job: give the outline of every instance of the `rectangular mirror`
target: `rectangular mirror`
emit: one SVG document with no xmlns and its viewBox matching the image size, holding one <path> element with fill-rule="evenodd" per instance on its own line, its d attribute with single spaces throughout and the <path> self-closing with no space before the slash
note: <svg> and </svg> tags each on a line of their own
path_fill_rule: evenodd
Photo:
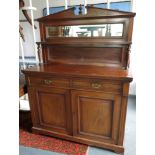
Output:
<svg viewBox="0 0 155 155">
<path fill-rule="evenodd" d="M 121 37 L 123 34 L 123 24 L 121 23 L 117 24 L 109 24 L 91 25 L 83 25 L 65 26 L 47 26 L 46 29 L 46 38 L 55 37 L 118 37 L 116 36 Z"/>
</svg>

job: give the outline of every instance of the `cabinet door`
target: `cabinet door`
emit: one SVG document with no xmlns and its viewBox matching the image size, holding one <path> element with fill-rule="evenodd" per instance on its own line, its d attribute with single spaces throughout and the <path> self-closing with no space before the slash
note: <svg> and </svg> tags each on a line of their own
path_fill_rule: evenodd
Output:
<svg viewBox="0 0 155 155">
<path fill-rule="evenodd" d="M 73 135 L 76 137 L 81 138 L 85 138 L 91 140 L 96 140 L 102 142 L 106 142 L 114 144 L 117 143 L 118 131 L 119 125 L 120 111 L 121 101 L 121 97 L 118 95 L 109 94 L 98 92 L 90 92 L 76 91 L 72 91 L 72 101 L 73 121 Z"/>
<path fill-rule="evenodd" d="M 34 128 L 35 127 L 37 127 L 49 130 L 54 132 L 67 134 L 71 134 L 72 131 L 71 126 L 71 113 L 69 91 L 64 89 L 51 88 L 47 87 L 34 87 L 29 89 L 29 94 L 31 106 L 33 121 Z"/>
</svg>

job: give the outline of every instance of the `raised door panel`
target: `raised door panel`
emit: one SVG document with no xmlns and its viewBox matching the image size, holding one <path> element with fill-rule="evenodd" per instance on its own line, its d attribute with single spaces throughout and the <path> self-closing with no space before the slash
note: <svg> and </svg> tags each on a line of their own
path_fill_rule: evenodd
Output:
<svg viewBox="0 0 155 155">
<path fill-rule="evenodd" d="M 113 143 L 117 143 L 118 133 L 119 121 L 120 113 L 121 99 L 119 95 L 105 94 L 104 93 L 92 92 L 72 91 L 72 97 L 73 117 L 74 125 L 73 123 L 74 132 L 74 136 L 81 138 L 87 138 L 85 139 L 95 140 L 103 142 Z"/>
<path fill-rule="evenodd" d="M 39 121 L 39 127 L 55 132 L 67 134 L 71 134 L 72 131 L 71 126 L 71 108 L 70 104 L 69 91 L 64 89 L 49 88 L 45 88 L 41 87 L 40 88 L 36 88 L 35 93 L 36 101 L 34 108 L 36 108 L 36 110 L 35 111 Z"/>
<path fill-rule="evenodd" d="M 38 95 L 39 101 L 39 108 L 41 116 L 41 120 L 43 124 L 51 126 L 51 125 L 55 125 L 53 126 L 57 127 L 65 128 L 66 123 L 65 104 L 65 98 L 64 94 L 57 94 L 45 92 L 39 92 L 39 97 Z"/>
</svg>

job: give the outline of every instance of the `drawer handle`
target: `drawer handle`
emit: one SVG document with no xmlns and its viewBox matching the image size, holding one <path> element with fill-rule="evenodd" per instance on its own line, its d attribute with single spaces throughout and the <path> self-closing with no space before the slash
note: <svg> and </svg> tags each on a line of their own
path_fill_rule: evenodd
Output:
<svg viewBox="0 0 155 155">
<path fill-rule="evenodd" d="M 44 80 L 44 83 L 46 84 L 50 84 L 54 81 L 50 80 Z"/>
<path fill-rule="evenodd" d="M 91 86 L 92 84 L 92 88 L 99 89 L 101 86 L 101 84 L 97 83 L 92 83 Z"/>
</svg>

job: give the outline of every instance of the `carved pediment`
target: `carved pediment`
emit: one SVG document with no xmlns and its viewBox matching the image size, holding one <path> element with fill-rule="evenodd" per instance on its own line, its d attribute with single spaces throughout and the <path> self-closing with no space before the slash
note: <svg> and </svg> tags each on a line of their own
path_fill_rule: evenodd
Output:
<svg viewBox="0 0 155 155">
<path fill-rule="evenodd" d="M 114 10 L 110 9 L 106 9 L 98 8 L 90 6 L 85 7 L 87 8 L 87 14 L 83 14 L 75 15 L 74 10 L 75 8 L 74 7 L 57 13 L 48 15 L 48 16 L 43 17 L 38 19 L 38 21 L 42 21 L 57 20 L 73 19 L 92 18 L 114 18 L 119 17 L 117 18 L 126 17 L 131 17 L 135 16 L 135 13 L 122 11 Z"/>
<path fill-rule="evenodd" d="M 87 16 L 97 16 L 102 17 L 100 16 L 104 17 L 108 17 L 121 16 L 134 16 L 135 14 L 135 13 L 123 11 L 114 10 L 112 9 L 100 8 L 92 7 L 88 6 L 87 8 L 88 10 L 88 14 L 85 16 L 89 15 Z"/>
</svg>

